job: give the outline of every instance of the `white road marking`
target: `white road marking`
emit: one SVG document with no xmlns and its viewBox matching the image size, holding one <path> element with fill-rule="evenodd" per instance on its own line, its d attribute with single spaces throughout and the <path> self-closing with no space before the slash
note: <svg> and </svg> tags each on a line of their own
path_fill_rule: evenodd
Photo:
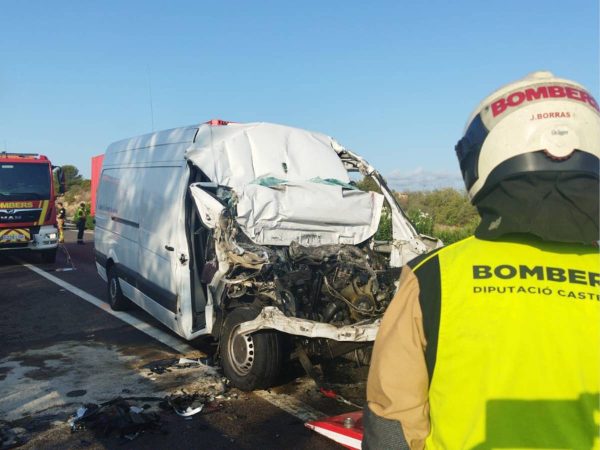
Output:
<svg viewBox="0 0 600 450">
<path fill-rule="evenodd" d="M 107 313 L 121 320 L 182 354 L 188 354 L 196 351 L 193 347 L 181 341 L 175 337 L 162 331 L 143 321 L 125 312 L 113 311 L 107 303 L 61 279 L 50 274 L 39 268 L 29 264 L 21 262 L 23 266 L 72 293 L 91 304 L 101 309 Z"/>
<path fill-rule="evenodd" d="M 286 394 L 279 394 L 263 390 L 260 391 L 254 391 L 255 395 L 265 400 L 275 406 L 289 413 L 304 422 L 318 419 L 323 417 L 326 415 L 295 398 Z"/>
<path fill-rule="evenodd" d="M 193 347 L 164 332 L 155 328 L 149 324 L 125 312 L 113 311 L 107 303 L 59 278 L 52 275 L 30 264 L 21 262 L 22 265 L 37 274 L 58 285 L 64 289 L 76 295 L 84 300 L 132 326 L 182 354 L 190 353 L 196 351 Z M 304 422 L 317 419 L 325 416 L 325 414 L 317 410 L 287 394 L 278 394 L 266 391 L 254 391 L 255 395 Z"/>
</svg>

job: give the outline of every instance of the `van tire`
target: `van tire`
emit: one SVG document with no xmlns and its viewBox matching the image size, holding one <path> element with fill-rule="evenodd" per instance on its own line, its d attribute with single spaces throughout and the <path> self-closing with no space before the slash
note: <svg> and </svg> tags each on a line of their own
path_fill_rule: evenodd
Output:
<svg viewBox="0 0 600 450">
<path fill-rule="evenodd" d="M 112 309 L 116 311 L 123 311 L 129 309 L 130 305 L 130 301 L 123 295 L 117 275 L 113 266 L 110 266 L 107 270 L 107 292 L 109 303 Z"/>
<path fill-rule="evenodd" d="M 41 258 L 43 263 L 48 263 L 52 264 L 55 263 L 57 254 L 57 249 L 53 249 L 49 250 L 45 250 L 41 251 Z"/>
<path fill-rule="evenodd" d="M 282 363 L 282 348 L 281 337 L 278 332 L 271 330 L 263 330 L 244 336 L 239 336 L 233 340 L 233 333 L 238 328 L 239 324 L 256 318 L 259 312 L 255 309 L 249 308 L 236 308 L 227 315 L 224 322 L 221 335 L 221 362 L 224 374 L 231 382 L 233 386 L 244 391 L 251 391 L 257 389 L 264 389 L 272 386 L 278 378 Z"/>
</svg>

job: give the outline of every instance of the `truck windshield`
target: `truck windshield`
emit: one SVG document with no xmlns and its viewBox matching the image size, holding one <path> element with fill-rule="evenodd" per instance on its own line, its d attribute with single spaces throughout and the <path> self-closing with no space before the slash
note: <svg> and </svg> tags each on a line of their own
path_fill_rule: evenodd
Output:
<svg viewBox="0 0 600 450">
<path fill-rule="evenodd" d="M 12 200 L 50 199 L 50 172 L 48 164 L 20 163 L 0 163 L 0 199 L 5 200 L 11 199 Z"/>
</svg>

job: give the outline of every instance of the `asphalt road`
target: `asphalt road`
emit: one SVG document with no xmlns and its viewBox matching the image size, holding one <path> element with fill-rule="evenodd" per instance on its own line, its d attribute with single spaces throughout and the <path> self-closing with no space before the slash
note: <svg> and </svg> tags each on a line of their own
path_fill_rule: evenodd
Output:
<svg viewBox="0 0 600 450">
<path fill-rule="evenodd" d="M 59 253 L 55 264 L 42 264 L 37 255 L 0 256 L 0 430 L 16 433 L 24 449 L 100 449 L 122 447 L 137 449 L 226 449 L 335 449 L 340 447 L 303 426 L 305 418 L 344 413 L 356 409 L 321 396 L 314 385 L 295 364 L 288 364 L 279 386 L 267 391 L 248 393 L 229 388 L 217 368 L 201 365 L 155 373 L 148 368 L 156 361 L 185 357 L 200 358 L 211 355 L 215 347 L 210 338 L 187 343 L 171 333 L 141 310 L 135 309 L 125 316 L 114 317 L 105 303 L 106 285 L 97 274 L 93 259 L 93 234 L 86 234 L 86 246 L 75 245 L 75 232 L 67 231 L 65 249 Z M 71 432 L 67 420 L 83 404 L 99 404 L 118 397 L 127 398 L 129 403 L 156 414 L 157 425 L 130 440 L 122 436 L 118 429 L 108 426 Z M 365 371 L 341 362 L 332 375 L 337 391 L 353 402 L 363 404 Z M 207 400 L 203 411 L 190 418 L 179 417 L 170 407 L 161 408 L 159 398 L 179 396 L 196 393 Z"/>
</svg>

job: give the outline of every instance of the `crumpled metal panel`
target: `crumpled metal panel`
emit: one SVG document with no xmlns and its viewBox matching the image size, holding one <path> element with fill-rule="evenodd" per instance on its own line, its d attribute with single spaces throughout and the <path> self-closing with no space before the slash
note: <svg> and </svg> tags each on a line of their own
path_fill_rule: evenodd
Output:
<svg viewBox="0 0 600 450">
<path fill-rule="evenodd" d="M 373 192 L 365 192 L 357 190 L 348 190 L 340 186 L 306 181 L 302 182 L 288 182 L 272 187 L 266 187 L 254 184 L 247 185 L 239 194 L 237 208 L 237 220 L 246 235 L 256 243 L 263 245 L 288 245 L 294 241 L 304 245 L 346 244 L 355 245 L 365 241 L 377 231 L 383 204 L 383 195 Z"/>
<path fill-rule="evenodd" d="M 367 324 L 355 325 L 350 325 L 338 327 L 330 324 L 322 323 L 309 320 L 285 316 L 277 307 L 264 307 L 259 314 L 254 320 L 242 323 L 235 332 L 242 335 L 265 329 L 272 329 L 298 336 L 303 336 L 311 338 L 324 338 L 348 342 L 367 342 L 375 340 L 379 327 L 380 321 L 379 319 Z"/>
<path fill-rule="evenodd" d="M 253 123 L 239 124 L 231 123 L 226 126 L 214 127 L 207 125 L 200 125 L 194 142 L 187 150 L 186 157 L 206 174 L 212 181 L 239 191 L 258 178 L 272 177 L 290 181 L 303 181 L 318 177 L 323 179 L 332 178 L 345 182 L 349 182 L 348 174 L 333 147 L 331 138 L 323 134 L 281 125 L 266 123 Z"/>
</svg>

